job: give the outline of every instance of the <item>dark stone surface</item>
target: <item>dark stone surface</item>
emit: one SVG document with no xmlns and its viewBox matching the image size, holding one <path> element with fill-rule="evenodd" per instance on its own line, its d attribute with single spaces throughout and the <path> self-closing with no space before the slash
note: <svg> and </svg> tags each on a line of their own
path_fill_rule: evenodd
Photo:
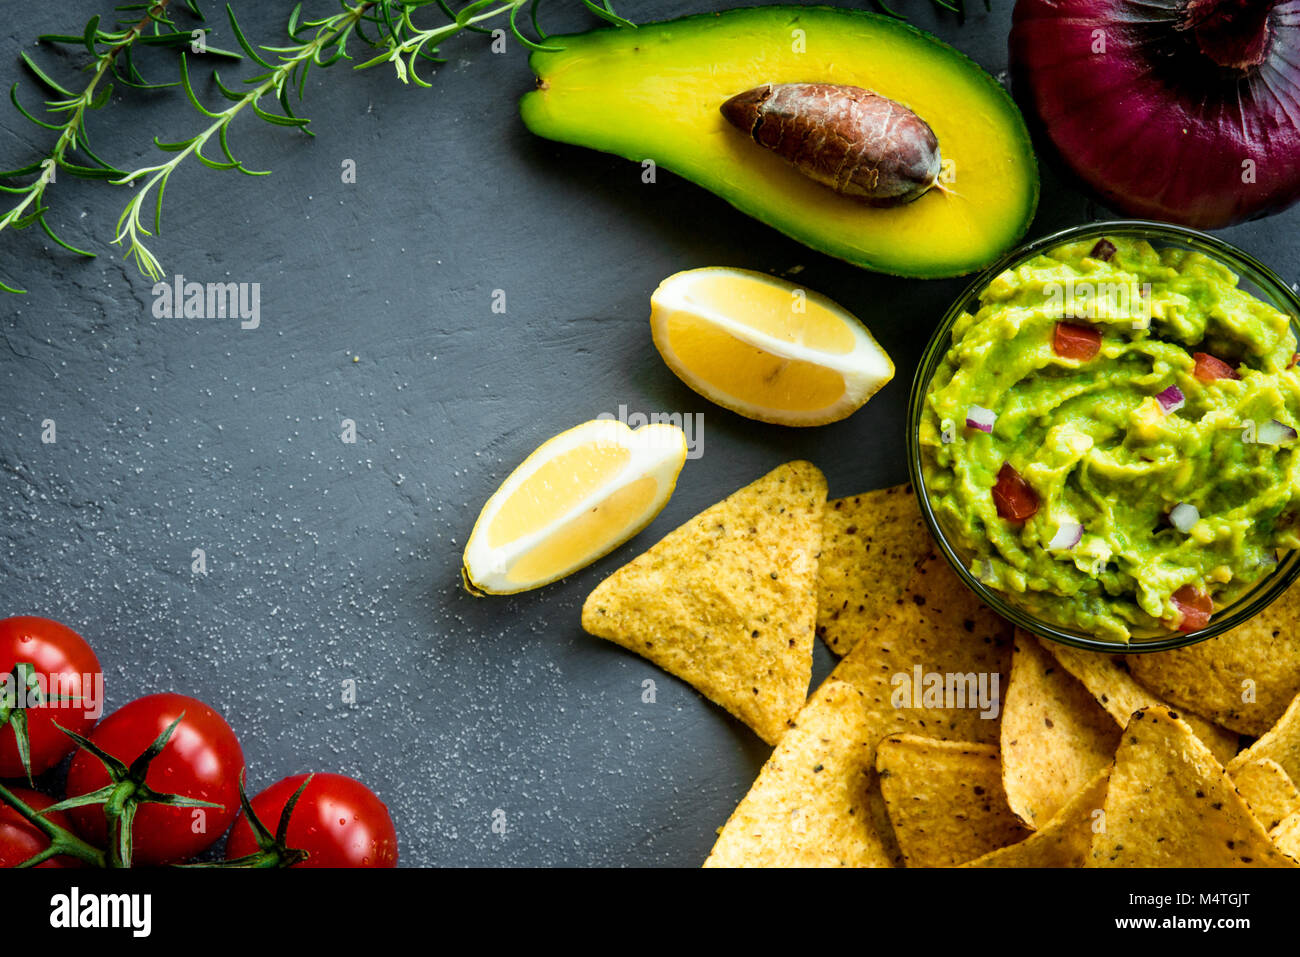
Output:
<svg viewBox="0 0 1300 957">
<path fill-rule="evenodd" d="M 50 191 L 51 223 L 101 256 L 83 263 L 34 232 L 0 235 L 0 273 L 31 292 L 0 300 L 0 614 L 41 613 L 65 620 L 92 641 L 106 666 L 110 709 L 152 690 L 182 690 L 218 706 L 242 737 L 254 791 L 300 769 L 337 770 L 366 780 L 392 808 L 406 864 L 699 864 L 767 753 L 757 738 L 688 688 L 637 657 L 581 633 L 580 602 L 600 578 L 696 512 L 788 458 L 809 457 L 827 473 L 834 496 L 904 480 L 901 423 L 912 370 L 930 330 L 964 281 L 909 281 L 867 274 L 794 244 L 671 174 L 644 186 L 634 163 L 534 139 L 519 124 L 514 103 L 531 81 L 522 50 L 494 56 L 482 36 L 451 42 L 431 90 L 401 86 L 387 69 L 313 73 L 303 108 L 318 138 L 241 119 L 231 139 L 238 156 L 275 175 L 257 180 L 187 164 L 172 181 L 157 251 L 169 276 L 261 284 L 261 328 L 243 331 L 236 320 L 155 319 L 150 287 L 108 242 L 128 190 L 67 179 Z M 647 320 L 649 292 L 672 271 L 709 264 L 787 271 L 861 315 L 899 365 L 898 378 L 850 421 L 808 432 L 761 426 L 712 407 L 680 383 L 652 351 Z M 565 582 L 518 598 L 475 600 L 459 589 L 458 558 L 477 511 L 502 478 L 545 437 L 617 407 L 705 413 L 705 455 L 687 465 L 671 504 L 639 539 Z M 119 97 L 90 123 L 98 153 L 124 166 L 156 162 L 150 138 L 182 139 L 201 122 L 173 91 Z M 14 5 L 0 34 L 0 61 L 12 83 L 24 48 L 74 83 L 77 58 L 30 46 L 37 33 L 72 31 L 106 4 Z M 900 7 L 996 74 L 1005 72 L 1009 0 L 961 25 L 916 0 Z M 1223 234 L 1295 280 L 1300 216 L 1293 212 Z M 1045 170 L 1043 201 L 1033 236 L 1103 214 Z M 0 165 L 31 163 L 52 137 L 0 111 Z M 251 37 L 277 43 L 290 4 L 235 4 Z M 623 12 L 642 20 L 699 11 L 700 2 L 631 3 Z M 548 0 L 551 30 L 583 26 L 579 5 Z M 160 78 L 175 68 L 162 53 L 142 60 Z M 211 3 L 215 45 L 234 45 Z M 341 704 L 343 680 L 358 681 L 359 703 Z M 206 550 L 208 575 L 191 573 L 192 549 Z M 657 681 L 657 704 L 641 704 L 643 679 Z M 356 420 L 358 443 L 341 442 L 342 419 Z M 41 443 L 42 420 L 56 420 L 57 444 Z M 343 160 L 356 160 L 357 183 L 341 183 Z M 508 312 L 491 311 L 494 289 L 506 291 Z M 506 834 L 492 832 L 494 810 L 505 812 Z M 38 94 L 22 72 L 25 101 Z"/>
</svg>

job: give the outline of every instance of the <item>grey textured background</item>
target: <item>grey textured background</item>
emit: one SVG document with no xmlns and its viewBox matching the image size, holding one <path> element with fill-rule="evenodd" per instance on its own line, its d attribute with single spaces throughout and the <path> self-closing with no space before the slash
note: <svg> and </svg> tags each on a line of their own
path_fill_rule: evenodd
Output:
<svg viewBox="0 0 1300 957">
<path fill-rule="evenodd" d="M 163 235 L 153 244 L 167 271 L 200 281 L 261 282 L 262 328 L 244 332 L 235 320 L 154 319 L 149 286 L 107 241 L 128 191 L 64 178 L 49 193 L 54 225 L 102 255 L 86 264 L 32 232 L 0 235 L 0 271 L 31 294 L 0 299 L 0 614 L 39 613 L 66 621 L 93 642 L 105 666 L 110 710 L 143 693 L 173 689 L 206 699 L 226 715 L 243 741 L 253 791 L 299 769 L 338 770 L 364 779 L 391 807 L 405 864 L 699 864 L 767 753 L 760 740 L 682 683 L 579 629 L 580 602 L 599 579 L 689 517 L 782 461 L 806 456 L 826 471 L 834 497 L 904 480 L 901 422 L 912 370 L 931 328 L 964 281 L 910 281 L 872 275 L 802 248 L 670 174 L 646 186 L 635 163 L 535 139 L 519 123 L 515 103 L 532 81 L 522 49 L 494 56 L 483 36 L 452 42 L 430 90 L 402 86 L 386 67 L 357 75 L 337 67 L 313 76 L 303 108 L 318 138 L 241 119 L 231 140 L 239 157 L 275 175 L 256 180 L 186 164 L 169 188 Z M 647 321 L 649 293 L 670 272 L 713 263 L 780 272 L 802 265 L 800 280 L 857 312 L 897 361 L 898 378 L 850 421 L 805 432 L 755 424 L 713 407 L 678 382 L 653 351 Z M 704 456 L 687 464 L 672 502 L 640 538 L 569 580 L 521 597 L 474 600 L 458 587 L 459 555 L 478 509 L 504 476 L 547 436 L 619 407 L 705 413 Z M 201 124 L 175 91 L 121 97 L 90 121 L 97 152 L 122 166 L 155 162 L 150 138 L 181 139 Z M 5 0 L 0 67 L 33 106 L 38 93 L 16 60 L 23 46 L 72 81 L 79 57 L 30 46 L 39 32 L 74 32 L 107 2 L 36 4 Z M 920 0 L 898 0 L 898 9 L 1004 77 L 1010 0 L 974 10 L 964 26 Z M 1295 281 L 1300 214 L 1294 212 L 1223 233 Z M 1105 214 L 1058 180 L 1045 161 L 1043 202 L 1031 236 Z M 31 163 L 51 141 L 6 105 L 0 112 L 0 166 Z M 278 43 L 291 3 L 235 3 L 250 37 Z M 701 11 L 713 3 L 624 2 L 623 13 L 642 21 Z M 590 24 L 574 0 L 545 0 L 552 32 Z M 234 46 L 218 7 L 208 3 L 214 45 Z M 158 78 L 175 68 L 162 53 L 141 61 Z M 207 550 L 208 576 L 191 574 L 191 549 Z M 360 683 L 356 707 L 340 704 L 341 681 Z M 342 419 L 357 421 L 357 445 L 340 442 Z M 40 422 L 57 422 L 58 444 L 41 444 Z M 658 703 L 641 703 L 643 679 L 657 681 Z M 492 290 L 506 290 L 508 313 L 491 312 Z M 340 182 L 344 159 L 357 161 L 356 185 Z M 505 836 L 490 829 L 494 809 L 506 812 Z M 829 667 L 819 646 L 817 676 Z"/>
</svg>

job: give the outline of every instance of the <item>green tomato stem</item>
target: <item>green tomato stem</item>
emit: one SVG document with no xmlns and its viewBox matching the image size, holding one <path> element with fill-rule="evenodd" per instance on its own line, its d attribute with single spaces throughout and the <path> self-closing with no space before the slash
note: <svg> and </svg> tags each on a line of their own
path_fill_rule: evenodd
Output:
<svg viewBox="0 0 1300 957">
<path fill-rule="evenodd" d="M 94 847 L 63 827 L 44 817 L 20 799 L 5 787 L 0 784 L 0 800 L 13 809 L 50 839 L 50 847 L 40 852 L 19 866 L 32 867 L 52 857 L 65 855 L 74 857 L 92 866 L 103 868 L 108 865 L 104 852 Z"/>
</svg>

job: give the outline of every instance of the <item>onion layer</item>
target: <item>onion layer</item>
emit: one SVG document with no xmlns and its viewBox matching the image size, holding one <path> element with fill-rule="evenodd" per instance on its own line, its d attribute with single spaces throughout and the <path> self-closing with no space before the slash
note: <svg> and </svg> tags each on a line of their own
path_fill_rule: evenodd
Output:
<svg viewBox="0 0 1300 957">
<path fill-rule="evenodd" d="M 1281 210 L 1300 198 L 1300 0 L 1017 0 L 1010 44 L 1017 91 L 1028 97 L 1065 162 L 1112 206 L 1125 213 L 1203 228 L 1215 228 Z"/>
</svg>

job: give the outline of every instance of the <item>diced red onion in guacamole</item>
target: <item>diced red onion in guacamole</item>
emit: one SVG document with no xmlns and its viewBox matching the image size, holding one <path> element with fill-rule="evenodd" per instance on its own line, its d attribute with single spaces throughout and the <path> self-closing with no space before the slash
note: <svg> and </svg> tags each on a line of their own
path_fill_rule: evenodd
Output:
<svg viewBox="0 0 1300 957">
<path fill-rule="evenodd" d="M 990 410 L 977 405 L 971 405 L 967 412 L 966 423 L 968 427 L 977 429 L 986 433 L 991 434 L 997 418 L 997 414 Z"/>
<path fill-rule="evenodd" d="M 973 561 L 969 569 L 971 573 L 976 579 L 985 584 L 994 584 L 994 580 L 991 567 L 987 561 L 977 559 Z"/>
<path fill-rule="evenodd" d="M 1084 530 L 1082 524 L 1068 522 L 1061 524 L 1056 533 L 1049 543 L 1048 548 L 1054 550 L 1071 550 L 1080 542 Z"/>
<path fill-rule="evenodd" d="M 1169 517 L 1171 523 L 1179 532 L 1188 533 L 1200 518 L 1199 511 L 1195 506 L 1185 503 L 1178 503 L 1171 511 Z"/>
<path fill-rule="evenodd" d="M 1117 247 L 1108 239 L 1102 238 L 1097 241 L 1092 248 L 1089 254 L 1090 257 L 1104 261 L 1110 261 L 1117 251 Z"/>
<path fill-rule="evenodd" d="M 1181 390 L 1175 385 L 1166 389 L 1157 395 L 1156 398 L 1166 413 L 1171 413 L 1176 411 L 1185 405 L 1185 396 Z"/>
<path fill-rule="evenodd" d="M 1258 426 L 1256 437 L 1258 443 L 1268 445 L 1278 445 L 1293 441 L 1297 438 L 1296 430 L 1275 419 Z"/>
</svg>

